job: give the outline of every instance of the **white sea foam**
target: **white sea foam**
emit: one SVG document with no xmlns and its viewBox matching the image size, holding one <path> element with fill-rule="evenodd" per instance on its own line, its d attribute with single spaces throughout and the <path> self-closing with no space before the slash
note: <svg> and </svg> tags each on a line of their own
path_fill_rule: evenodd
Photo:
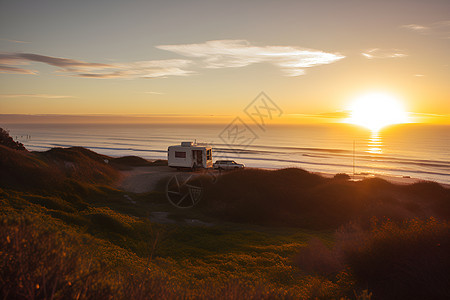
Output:
<svg viewBox="0 0 450 300">
<path fill-rule="evenodd" d="M 10 131 L 11 136 L 22 142 L 30 150 L 43 151 L 53 147 L 81 146 L 106 155 L 115 156 L 137 155 L 147 159 L 166 159 L 167 146 L 190 140 L 212 144 L 215 158 L 226 157 L 240 161 L 251 167 L 275 168 L 298 167 L 311 171 L 331 173 L 353 173 L 353 161 L 355 161 L 355 172 L 403 176 L 408 176 L 450 184 L 450 126 L 403 125 L 387 129 L 374 138 L 370 132 L 344 124 L 320 125 L 268 126 L 264 132 L 254 129 L 259 137 L 251 144 L 244 147 L 221 139 L 219 135 L 226 126 L 222 125 L 162 125 L 134 124 L 130 125 L 66 124 L 11 124 L 2 126 Z M 355 141 L 355 151 L 353 152 L 353 141 Z"/>
</svg>

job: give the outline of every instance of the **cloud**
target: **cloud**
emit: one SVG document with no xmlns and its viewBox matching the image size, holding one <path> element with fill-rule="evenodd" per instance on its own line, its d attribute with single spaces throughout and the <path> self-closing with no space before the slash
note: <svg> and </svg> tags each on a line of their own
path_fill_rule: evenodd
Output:
<svg viewBox="0 0 450 300">
<path fill-rule="evenodd" d="M 271 63 L 281 68 L 287 76 L 296 76 L 303 75 L 306 68 L 332 63 L 344 58 L 341 54 L 329 53 L 318 50 L 307 49 L 289 46 L 254 46 L 245 40 L 214 40 L 198 44 L 163 45 L 157 46 L 157 48 L 173 52 L 185 56 L 200 59 L 204 67 L 209 68 L 224 68 L 243 67 L 257 63 Z"/>
<path fill-rule="evenodd" d="M 407 55 L 404 51 L 397 49 L 386 49 L 374 48 L 372 49 L 366 50 L 366 51 L 362 53 L 362 55 L 369 59 L 382 58 L 397 58 L 406 57 Z"/>
<path fill-rule="evenodd" d="M 165 94 L 161 92 L 149 91 L 144 93 L 149 94 L 158 95 L 162 95 Z"/>
<path fill-rule="evenodd" d="M 5 41 L 15 43 L 31 43 L 26 41 L 16 40 L 10 39 L 0 38 L 1 41 Z"/>
<path fill-rule="evenodd" d="M 23 68 L 16 67 L 19 65 L 28 65 L 33 62 L 38 62 L 57 67 L 59 72 L 66 73 L 72 76 L 92 78 L 151 78 L 171 76 L 181 76 L 193 73 L 194 72 L 183 69 L 192 63 L 188 60 L 178 59 L 142 61 L 127 63 L 112 63 L 108 64 L 102 63 L 91 63 L 73 59 L 61 58 L 29 53 L 2 53 L 0 56 L 0 72 L 6 73 L 37 74 L 37 71 Z"/>
<path fill-rule="evenodd" d="M 19 53 L 15 55 L 20 59 L 20 58 L 26 61 L 39 62 L 51 65 L 62 69 L 69 72 L 77 72 L 81 70 L 89 70 L 110 69 L 114 67 L 110 64 L 94 63 L 89 63 L 77 60 L 61 58 L 47 56 L 35 54 L 25 53 Z"/>
<path fill-rule="evenodd" d="M 21 58 L 18 54 L 12 53 L 0 53 L 0 65 L 25 65 L 29 64 L 28 62 Z"/>
<path fill-rule="evenodd" d="M 437 22 L 427 25 L 414 24 L 402 25 L 401 28 L 402 28 L 416 32 L 421 34 L 426 35 L 436 36 L 443 39 L 450 39 L 450 20 L 447 20 L 443 21 Z"/>
<path fill-rule="evenodd" d="M 350 111 L 344 110 L 346 111 L 339 111 L 320 113 L 314 116 L 317 116 L 315 117 L 334 119 L 339 119 L 348 118 L 350 115 Z"/>
<path fill-rule="evenodd" d="M 17 74 L 38 74 L 38 72 L 34 70 L 24 69 L 25 68 L 20 68 L 13 66 L 0 65 L 0 73 Z"/>
<path fill-rule="evenodd" d="M 74 98 L 73 96 L 61 95 L 42 94 L 0 94 L 0 97 L 3 98 L 21 98 L 25 97 L 32 98 L 40 98 L 53 99 L 70 98 Z"/>
<path fill-rule="evenodd" d="M 197 65 L 204 68 L 219 68 L 242 67 L 257 63 L 270 63 L 277 66 L 288 76 L 297 76 L 305 74 L 306 68 L 333 63 L 345 57 L 343 55 L 315 50 L 289 46 L 253 46 L 245 40 L 216 40 L 198 44 L 170 45 L 159 45 L 158 48 L 196 59 Z M 193 75 L 194 71 L 187 69 L 195 64 L 193 60 L 182 59 L 153 60 L 124 63 L 107 63 L 89 62 L 73 59 L 48 56 L 31 53 L 0 53 L 0 72 L 4 73 L 27 74 L 38 74 L 38 71 L 23 67 L 35 63 L 41 63 L 56 67 L 58 72 L 72 76 L 88 78 L 158 78 L 170 76 L 180 76 Z"/>
<path fill-rule="evenodd" d="M 290 116 L 303 117 L 323 118 L 325 119 L 341 119 L 349 117 L 350 113 L 350 111 L 348 111 L 344 110 L 346 111 L 338 111 L 326 112 L 314 114 L 302 114 L 298 113 L 288 114 L 286 114 Z"/>
</svg>

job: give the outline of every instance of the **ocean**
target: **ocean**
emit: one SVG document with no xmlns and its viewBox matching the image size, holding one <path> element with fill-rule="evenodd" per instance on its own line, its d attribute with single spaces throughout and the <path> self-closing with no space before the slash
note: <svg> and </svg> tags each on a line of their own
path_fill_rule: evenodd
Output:
<svg viewBox="0 0 450 300">
<path fill-rule="evenodd" d="M 361 128 L 345 124 L 303 125 L 268 125 L 264 128 L 227 125 L 157 124 L 2 124 L 0 127 L 9 130 L 11 136 L 24 144 L 27 149 L 35 151 L 44 151 L 54 147 L 82 146 L 99 153 L 115 157 L 133 155 L 149 159 L 167 159 L 167 146 L 178 144 L 182 141 L 195 141 L 212 145 L 214 161 L 218 159 L 233 159 L 250 167 L 275 168 L 298 167 L 314 172 L 354 174 L 352 173 L 375 174 L 417 178 L 450 184 L 450 126 L 409 124 L 392 126 L 376 134 Z"/>
</svg>

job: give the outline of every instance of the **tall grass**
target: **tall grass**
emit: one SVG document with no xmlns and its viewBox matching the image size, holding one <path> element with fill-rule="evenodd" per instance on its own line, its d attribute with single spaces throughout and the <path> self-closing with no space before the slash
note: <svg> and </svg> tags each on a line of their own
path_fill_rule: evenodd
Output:
<svg viewBox="0 0 450 300">
<path fill-rule="evenodd" d="M 366 230 L 357 225 L 347 226 L 337 232 L 335 246 L 331 249 L 325 246 L 323 242 L 316 240 L 312 241 L 298 253 L 294 262 L 301 270 L 312 273 L 316 272 L 328 276 L 332 273 L 338 272 L 348 268 L 360 289 L 369 289 L 377 299 L 448 299 L 450 295 L 450 223 L 431 218 L 427 220 L 414 219 L 398 223 L 391 221 L 381 223 L 373 222 L 371 230 Z"/>
<path fill-rule="evenodd" d="M 387 222 L 373 227 L 371 231 L 362 233 L 357 230 L 340 232 L 337 237 L 343 261 L 351 268 L 360 285 L 367 285 L 374 294 L 384 299 L 445 299 L 450 297 L 450 224 L 446 222 L 440 222 L 432 218 L 425 221 L 417 219 L 406 221 L 400 224 L 393 222 Z"/>
<path fill-rule="evenodd" d="M 134 257 L 126 251 L 109 248 L 108 244 L 85 235 L 44 224 L 40 218 L 14 218 L 2 217 L 0 222 L 0 298 L 5 299 L 299 299 L 313 299 L 317 297 L 325 298 L 341 295 L 339 286 L 333 282 L 315 277 L 300 278 L 289 285 L 281 285 L 276 281 L 281 279 L 283 274 L 273 273 L 273 279 L 269 280 L 251 273 L 244 277 L 241 273 L 233 274 L 232 270 L 224 271 L 228 268 L 237 268 L 246 260 L 250 260 L 248 269 L 259 268 L 258 264 L 267 264 L 266 268 L 281 271 L 279 263 L 272 265 L 257 254 L 241 254 L 242 258 L 229 254 L 229 266 L 220 265 L 215 261 L 225 259 L 214 255 L 207 260 L 192 260 L 186 257 L 174 262 L 169 258 L 154 262 Z M 218 276 L 216 272 L 222 272 L 230 276 Z M 290 266 L 284 266 L 284 270 L 288 271 Z"/>
<path fill-rule="evenodd" d="M 0 223 L 0 284 L 0 298 L 5 299 L 123 299 L 129 297 L 136 299 L 172 299 L 176 297 L 176 292 L 169 283 L 169 280 L 145 268 L 136 266 L 132 268 L 124 266 L 113 266 L 104 262 L 98 255 L 91 241 L 76 234 L 64 231 L 57 231 L 53 228 L 40 224 L 41 220 L 34 218 L 24 218 L 12 220 L 3 217 Z"/>
</svg>

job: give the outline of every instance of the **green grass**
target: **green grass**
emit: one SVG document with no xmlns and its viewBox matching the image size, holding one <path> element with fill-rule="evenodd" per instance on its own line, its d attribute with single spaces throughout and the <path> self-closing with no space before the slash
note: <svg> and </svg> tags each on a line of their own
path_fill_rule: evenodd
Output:
<svg viewBox="0 0 450 300">
<path fill-rule="evenodd" d="M 2 232 L 11 238 L 23 239 L 22 234 L 26 235 L 26 247 L 31 247 L 42 263 L 47 265 L 40 273 L 55 272 L 51 267 L 57 259 L 62 259 L 64 267 L 58 271 L 64 273 L 65 282 L 57 283 L 60 297 L 72 296 L 81 290 L 80 286 L 68 288 L 66 281 L 78 276 L 90 276 L 89 295 L 108 295 L 113 292 L 124 297 L 129 293 L 153 294 L 171 298 L 184 294 L 194 297 L 217 297 L 225 300 L 225 294 L 236 298 L 261 296 L 266 298 L 292 296 L 310 297 L 314 293 L 326 295 L 337 295 L 345 293 L 334 279 L 315 277 L 310 278 L 300 274 L 291 262 L 291 257 L 313 236 L 320 236 L 329 240 L 333 234 L 290 229 L 265 230 L 261 227 L 251 228 L 234 224 L 217 225 L 212 227 L 152 224 L 147 219 L 129 215 L 98 204 L 92 204 L 86 209 L 69 212 L 62 206 L 44 206 L 35 202 L 36 197 L 8 190 L 3 190 L 1 200 Z M 27 261 L 30 253 L 17 250 L 24 259 L 20 262 L 27 264 L 21 270 L 35 268 L 36 261 Z M 87 271 L 73 266 L 73 261 L 83 261 L 82 266 L 92 260 L 95 268 Z M 47 255 L 41 247 L 48 249 L 48 245 L 57 253 L 68 255 L 58 258 Z M 143 292 L 148 286 L 139 286 L 136 281 L 147 281 L 153 290 Z M 116 274 L 123 273 L 125 268 L 135 275 L 127 275 L 119 280 Z M 10 282 L 10 292 L 18 293 L 18 287 Z M 133 289 L 127 291 L 122 282 L 132 283 Z M 50 284 L 35 277 L 36 282 L 42 286 Z M 2 269 L 14 273 L 13 266 L 9 265 Z M 37 295 L 42 292 L 30 286 L 30 291 Z M 24 274 L 8 274 L 1 275 L 11 278 Z M 8 252 L 12 258 L 20 254 Z M 42 240 L 42 235 L 52 238 Z M 305 283 L 316 282 L 309 287 Z"/>
<path fill-rule="evenodd" d="M 376 178 L 356 183 L 341 175 L 333 179 L 326 179 L 299 169 L 290 169 L 274 171 L 244 170 L 227 173 L 214 184 L 206 183 L 206 197 L 201 205 L 191 210 L 178 210 L 169 205 L 162 190 L 141 194 L 126 193 L 112 187 L 118 172 L 103 156 L 82 148 L 56 149 L 43 153 L 34 153 L 0 148 L 0 176 L 7 181 L 0 181 L 0 275 L 0 297 L 19 299 L 115 298 L 150 299 L 339 299 L 343 297 L 369 300 L 372 291 L 375 298 L 391 299 L 421 297 L 437 298 L 448 293 L 442 286 L 448 286 L 448 223 L 437 219 L 407 221 L 414 217 L 428 217 L 432 215 L 444 220 L 448 218 L 449 190 L 435 183 L 420 183 L 409 186 L 397 186 Z M 160 224 L 149 222 L 152 212 L 166 212 L 175 224 Z M 139 158 L 129 157 L 120 161 L 121 168 L 127 168 L 126 163 L 148 165 Z M 202 220 L 208 226 L 190 226 L 190 219 Z M 369 219 L 374 216 L 383 221 L 371 227 Z M 348 226 L 348 222 L 358 222 L 357 231 Z M 345 226 L 336 236 L 335 231 L 341 224 Z"/>
</svg>

